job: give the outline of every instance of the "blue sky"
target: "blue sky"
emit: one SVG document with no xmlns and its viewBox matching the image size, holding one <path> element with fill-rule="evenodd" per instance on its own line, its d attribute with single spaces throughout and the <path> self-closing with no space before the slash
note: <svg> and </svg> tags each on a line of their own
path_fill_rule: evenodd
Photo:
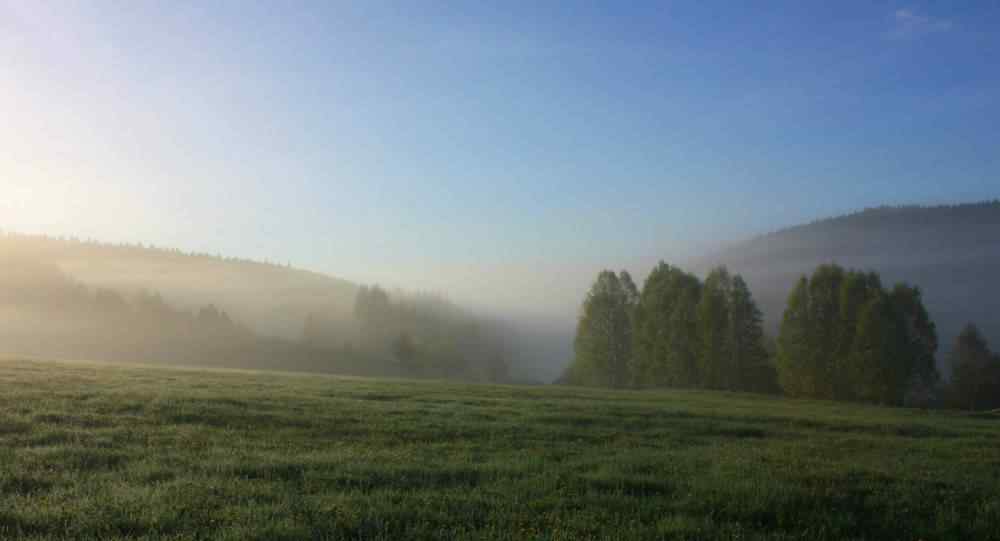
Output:
<svg viewBox="0 0 1000 541">
<path fill-rule="evenodd" d="M 0 136 L 0 228 L 151 243 L 281 261 L 357 280 L 444 291 L 471 303 L 558 312 L 572 310 L 597 268 L 631 266 L 641 276 L 650 262 L 708 250 L 722 242 L 871 205 L 975 200 L 1000 197 L 1000 3 L 798 2 L 502 2 L 490 7 L 478 2 L 159 2 L 0 2 L 0 118 L 9 119 Z"/>
</svg>

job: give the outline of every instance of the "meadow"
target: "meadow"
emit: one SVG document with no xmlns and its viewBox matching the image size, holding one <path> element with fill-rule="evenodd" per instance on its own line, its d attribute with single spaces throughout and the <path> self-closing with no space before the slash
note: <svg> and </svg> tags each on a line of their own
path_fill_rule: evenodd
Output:
<svg viewBox="0 0 1000 541">
<path fill-rule="evenodd" d="M 495 386 L 400 380 L 377 380 L 287 373 L 188 369 L 96 363 L 0 360 L 0 539 L 345 539 L 555 539 L 1000 539 L 1000 415 L 896 409 L 730 393 L 683 391 L 613 391 L 566 387 Z"/>
</svg>

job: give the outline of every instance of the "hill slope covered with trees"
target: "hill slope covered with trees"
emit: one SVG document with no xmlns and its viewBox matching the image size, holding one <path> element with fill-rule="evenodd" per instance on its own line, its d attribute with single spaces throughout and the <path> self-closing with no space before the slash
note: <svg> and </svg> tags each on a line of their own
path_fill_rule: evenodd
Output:
<svg viewBox="0 0 1000 541">
<path fill-rule="evenodd" d="M 1000 310 L 1000 295 L 994 279 L 1000 275 L 1000 201 L 947 206 L 922 207 L 918 206 L 881 207 L 785 229 L 736 244 L 695 262 L 690 266 L 701 274 L 718 265 L 723 265 L 745 278 L 760 306 L 769 332 L 776 334 L 788 296 L 800 277 L 811 272 L 819 265 L 833 262 L 845 267 L 877 271 L 888 284 L 903 281 L 920 286 L 929 315 L 937 325 L 941 344 L 947 349 L 967 322 L 980 322 L 984 334 L 991 343 L 1000 343 L 1000 326 L 992 324 Z M 940 367 L 945 375 L 950 374 L 950 367 L 945 363 Z"/>
<path fill-rule="evenodd" d="M 132 245 L 119 245 L 7 233 L 0 236 L 0 354 L 50 358 L 81 358 L 107 360 L 150 361 L 178 364 L 319 371 L 374 376 L 438 377 L 479 381 L 507 381 L 513 341 L 509 327 L 456 306 L 440 296 L 386 291 L 280 265 Z"/>
</svg>

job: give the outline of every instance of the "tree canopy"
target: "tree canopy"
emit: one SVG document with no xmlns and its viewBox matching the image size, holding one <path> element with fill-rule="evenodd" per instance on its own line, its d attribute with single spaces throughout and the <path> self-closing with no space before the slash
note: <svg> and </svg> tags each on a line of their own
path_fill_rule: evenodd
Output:
<svg viewBox="0 0 1000 541">
<path fill-rule="evenodd" d="M 789 296 L 778 339 L 778 362 L 779 380 L 785 393 L 792 396 L 866 401 L 887 404 L 901 404 L 908 391 L 914 386 L 933 385 L 938 378 L 934 360 L 938 345 L 936 331 L 923 305 L 920 289 L 906 284 L 898 284 L 890 291 L 885 290 L 875 272 L 848 271 L 836 265 L 829 264 L 818 267 L 810 277 L 801 277 Z"/>
<path fill-rule="evenodd" d="M 739 275 L 732 275 L 724 268 L 713 269 L 704 284 L 695 276 L 662 261 L 651 271 L 639 293 L 627 272 L 602 271 L 583 303 L 575 343 L 576 354 L 568 372 L 567 381 L 578 384 L 620 387 L 694 387 L 772 392 L 776 389 L 775 374 L 765 349 L 761 315 L 745 282 Z"/>
</svg>

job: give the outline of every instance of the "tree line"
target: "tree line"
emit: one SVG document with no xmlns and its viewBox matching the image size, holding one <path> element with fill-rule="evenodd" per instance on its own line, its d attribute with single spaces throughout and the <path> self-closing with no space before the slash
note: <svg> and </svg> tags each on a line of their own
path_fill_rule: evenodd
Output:
<svg viewBox="0 0 1000 541">
<path fill-rule="evenodd" d="M 902 404 L 907 394 L 920 394 L 936 385 L 939 379 L 935 359 L 938 346 L 936 327 L 927 314 L 919 288 L 901 282 L 887 291 L 877 273 L 846 270 L 836 265 L 822 265 L 809 277 L 801 277 L 789 296 L 779 332 L 776 363 L 782 388 L 790 396 L 863 401 L 887 404 Z"/>
<path fill-rule="evenodd" d="M 495 323 L 469 313 L 440 296 L 427 294 L 409 294 L 399 291 L 390 293 L 378 285 L 358 287 L 353 308 L 354 330 L 336 330 L 331 324 L 333 319 L 318 312 L 307 316 L 303 340 L 311 346 L 360 352 L 391 367 L 391 376 L 443 378 L 488 382 L 505 382 L 509 380 L 505 329 Z"/>
<path fill-rule="evenodd" d="M 789 295 L 776 341 L 765 335 L 760 311 L 743 277 L 719 266 L 704 279 L 661 261 L 652 271 L 639 291 L 628 272 L 601 271 L 583 302 L 574 343 L 574 358 L 561 381 L 572 384 L 626 388 L 667 387 L 779 393 L 794 397 L 846 400 L 892 405 L 928 405 L 945 403 L 960 407 L 989 408 L 1000 402 L 1000 357 L 991 352 L 975 327 L 970 327 L 958 338 L 952 353 L 954 376 L 951 385 L 944 386 L 936 366 L 938 343 L 936 327 L 924 306 L 920 288 L 903 282 L 884 288 L 878 273 L 847 270 L 835 264 L 820 265 L 810 276 L 801 276 Z"/>
<path fill-rule="evenodd" d="M 61 358 L 156 362 L 191 365 L 331 372 L 378 376 L 389 374 L 393 367 L 358 353 L 335 352 L 257 333 L 232 317 L 224 309 L 212 304 L 180 307 L 169 302 L 157 292 L 148 290 L 124 291 L 106 287 L 90 287 L 65 274 L 56 265 L 20 258 L 0 258 L 0 350 L 1 354 L 43 358 Z"/>
<path fill-rule="evenodd" d="M 439 296 L 388 292 L 378 286 L 357 288 L 351 319 L 345 323 L 343 306 L 329 302 L 330 311 L 307 316 L 299 340 L 264 334 L 232 317 L 227 311 L 214 304 L 196 304 L 197 297 L 188 295 L 184 306 L 173 304 L 157 291 L 106 287 L 91 287 L 66 274 L 58 265 L 20 251 L 0 256 L 0 354 L 47 358 L 82 358 L 327 372 L 376 377 L 427 377 L 489 382 L 508 382 L 508 338 L 506 329 L 493 321 L 474 316 Z M 38 245 L 40 251 L 52 245 Z"/>
<path fill-rule="evenodd" d="M 768 360 L 761 315 L 744 280 L 722 268 L 714 269 L 704 282 L 679 268 L 661 262 L 653 269 L 640 292 L 628 272 L 602 271 L 584 301 L 574 344 L 575 357 L 564 378 L 569 383 L 617 387 L 696 387 L 714 389 L 772 392 L 776 390 L 776 376 Z"/>
</svg>

